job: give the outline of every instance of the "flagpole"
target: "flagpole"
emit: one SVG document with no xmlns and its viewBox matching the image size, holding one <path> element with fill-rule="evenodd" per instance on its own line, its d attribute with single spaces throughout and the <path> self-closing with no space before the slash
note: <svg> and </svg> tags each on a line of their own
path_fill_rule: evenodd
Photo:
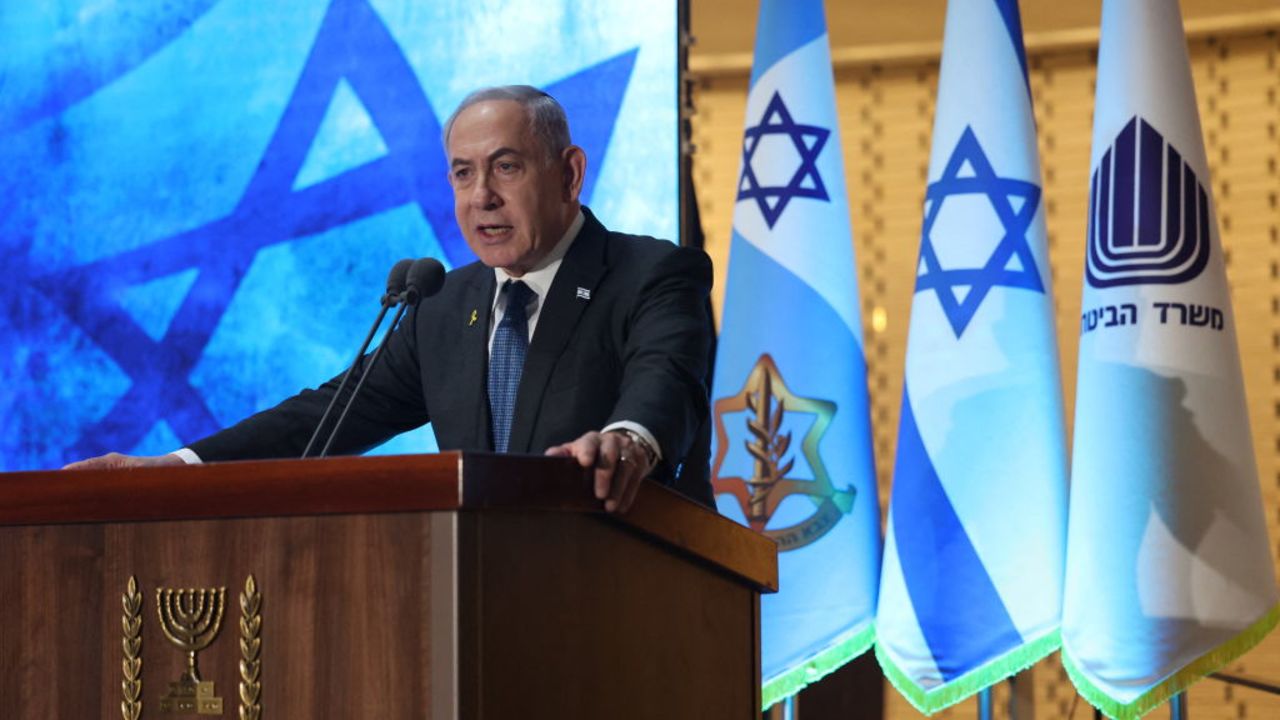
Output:
<svg viewBox="0 0 1280 720">
<path fill-rule="evenodd" d="M 993 705 L 992 690 L 989 685 L 978 693 L 978 712 L 979 720 L 992 720 L 993 714 Z"/>
<path fill-rule="evenodd" d="M 1171 720 L 1187 720 L 1188 714 L 1186 700 L 1184 691 L 1173 696 L 1170 701 L 1170 716 Z"/>
</svg>

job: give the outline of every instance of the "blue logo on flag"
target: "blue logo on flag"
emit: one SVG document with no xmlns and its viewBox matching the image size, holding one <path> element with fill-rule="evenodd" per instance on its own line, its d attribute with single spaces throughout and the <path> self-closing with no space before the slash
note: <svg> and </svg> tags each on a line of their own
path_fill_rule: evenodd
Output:
<svg viewBox="0 0 1280 720">
<path fill-rule="evenodd" d="M 998 177 L 971 127 L 966 127 L 939 180 L 927 186 L 926 212 L 921 241 L 920 268 L 915 292 L 934 290 L 956 337 L 960 337 L 991 289 L 998 286 L 1024 289 L 1044 293 L 1044 287 L 1026 236 L 1039 205 L 1041 189 L 1033 183 L 1012 178 Z M 985 195 L 998 219 L 1003 233 L 985 264 L 980 267 L 942 268 L 934 242 L 953 236 L 972 232 L 968 221 L 956 227 L 939 228 L 935 225 L 948 198 L 972 194 Z"/>
<path fill-rule="evenodd" d="M 795 123 L 779 92 L 775 92 L 767 107 L 759 124 L 745 129 L 743 167 L 737 200 L 755 199 L 770 230 L 774 227 L 790 200 L 799 196 L 830 202 L 830 198 L 816 166 L 816 161 L 830 134 L 830 129 Z M 785 185 L 773 186 L 763 185 L 759 182 L 753 160 L 764 139 L 772 135 L 785 136 L 799 157 L 799 164 Z"/>
<path fill-rule="evenodd" d="M 1146 121 L 1135 116 L 1124 128 L 1102 158 L 1091 179 L 1087 278 L 1090 285 L 1097 288 L 1137 284 L 1175 284 L 1195 279 L 1207 265 L 1210 247 L 1210 212 L 1207 193 L 1178 151 Z"/>
</svg>

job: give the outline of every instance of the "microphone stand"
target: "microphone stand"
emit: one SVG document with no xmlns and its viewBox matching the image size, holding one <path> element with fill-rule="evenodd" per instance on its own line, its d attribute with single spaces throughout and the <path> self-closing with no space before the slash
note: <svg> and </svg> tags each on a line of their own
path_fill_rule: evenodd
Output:
<svg viewBox="0 0 1280 720">
<path fill-rule="evenodd" d="M 342 425 L 371 370 L 374 366 L 409 306 L 409 302 L 403 302 L 395 315 L 388 331 L 384 336 L 368 362 L 364 367 L 349 400 L 346 404 L 318 457 L 326 457 L 334 442 Z M 386 312 L 385 306 L 382 314 Z"/>
<path fill-rule="evenodd" d="M 300 458 L 307 458 L 316 442 L 322 429 L 329 418 L 342 392 L 367 349 L 391 306 L 400 303 L 400 297 L 389 293 L 383 297 L 382 307 L 352 363 L 348 368 L 321 419 L 309 440 Z M 405 309 L 402 305 L 400 310 L 395 317 L 397 322 Z M 320 456 L 322 457 L 330 445 L 326 444 Z M 328 441 L 332 443 L 332 434 Z M 360 376 L 362 383 L 364 375 Z M 392 327 L 395 327 L 394 321 Z"/>
<path fill-rule="evenodd" d="M 373 327 L 330 402 L 329 406 L 316 429 L 302 457 L 307 457 L 352 373 L 360 362 L 376 331 L 390 306 L 396 304 L 400 305 L 387 332 L 379 345 L 362 370 L 358 381 L 318 457 L 325 457 L 331 449 L 339 431 L 367 378 L 407 310 L 418 305 L 420 300 L 439 291 L 444 282 L 445 272 L 440 262 L 431 258 L 422 258 L 415 261 L 402 260 L 395 265 L 391 275 L 388 279 L 387 294 L 383 296 L 383 307 Z"/>
</svg>

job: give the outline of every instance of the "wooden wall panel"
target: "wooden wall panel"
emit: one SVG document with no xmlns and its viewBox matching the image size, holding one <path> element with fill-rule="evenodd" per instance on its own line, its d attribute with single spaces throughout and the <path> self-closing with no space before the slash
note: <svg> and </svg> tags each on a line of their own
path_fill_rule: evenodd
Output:
<svg viewBox="0 0 1280 720">
<path fill-rule="evenodd" d="M 1189 45 L 1237 323 L 1256 456 L 1272 541 L 1280 540 L 1280 200 L 1280 38 L 1274 29 L 1259 28 L 1193 39 Z M 899 410 L 906 334 L 918 247 L 937 78 L 937 57 L 880 64 L 843 63 L 834 74 L 857 259 L 882 507 L 887 504 Z M 1072 420 L 1079 324 L 1096 60 L 1094 48 L 1039 48 L 1029 59 L 1040 146 L 1049 247 L 1068 426 Z M 721 311 L 747 89 L 747 73 L 718 71 L 702 77 L 695 98 L 695 176 L 709 250 L 716 265 L 716 311 Z M 1280 698 L 1208 680 L 1190 691 L 1192 716 L 1207 719 L 1280 717 Z M 1092 717 L 1091 710 L 1077 697 L 1055 655 L 1037 666 L 1023 689 L 1041 720 Z M 1280 681 L 1280 638 L 1274 636 L 1227 669 Z M 886 695 L 887 719 L 920 717 L 891 689 Z M 975 703 L 966 703 L 934 717 L 964 719 L 976 717 Z M 1007 718 L 1008 686 L 996 688 L 997 718 Z"/>
<path fill-rule="evenodd" d="M 705 83 L 698 90 L 699 111 L 694 119 L 692 137 L 696 149 L 693 176 L 705 235 L 706 249 L 714 260 L 714 281 L 712 297 L 718 323 L 722 309 L 732 225 L 732 213 L 736 195 L 736 178 L 740 165 L 748 78 L 744 75 L 722 78 L 714 84 Z"/>
</svg>

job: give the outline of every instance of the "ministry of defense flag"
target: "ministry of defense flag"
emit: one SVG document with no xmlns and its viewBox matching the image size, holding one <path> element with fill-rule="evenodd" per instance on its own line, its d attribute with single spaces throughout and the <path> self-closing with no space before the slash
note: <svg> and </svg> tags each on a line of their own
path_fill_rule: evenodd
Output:
<svg viewBox="0 0 1280 720">
<path fill-rule="evenodd" d="M 877 618 L 877 656 L 889 680 L 919 710 L 930 715 L 1028 666 L 1058 648 L 1066 524 L 1067 473 L 1064 420 L 1038 156 L 1018 7 L 1014 0 L 952 0 L 948 5 L 919 259 L 908 336 L 904 389 Z"/>
<path fill-rule="evenodd" d="M 762 0 L 747 110 L 723 318 L 712 397 L 715 426 L 713 480 L 720 512 L 775 539 L 779 545 L 780 592 L 761 599 L 763 700 L 766 706 L 789 696 L 866 650 L 872 642 L 880 552 L 880 529 L 858 294 L 827 31 L 821 0 Z"/>
<path fill-rule="evenodd" d="M 1276 625 L 1278 598 L 1253 454 L 1234 324 L 1210 182 L 1177 0 L 1104 0 L 1092 145 L 1087 249 L 1081 320 L 1063 627 L 1064 664 L 1080 693 L 1103 712 L 1118 719 L 1136 718 L 1252 647 Z"/>
</svg>

